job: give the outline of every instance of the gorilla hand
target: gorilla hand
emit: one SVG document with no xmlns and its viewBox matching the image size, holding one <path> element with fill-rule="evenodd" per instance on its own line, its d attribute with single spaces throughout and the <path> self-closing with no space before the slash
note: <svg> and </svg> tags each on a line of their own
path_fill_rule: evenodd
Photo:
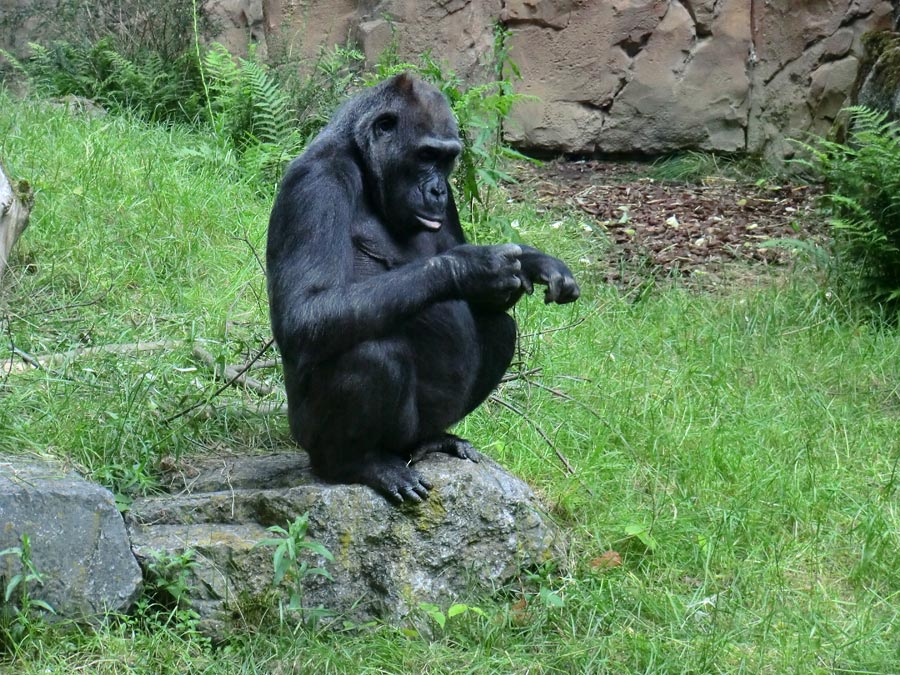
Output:
<svg viewBox="0 0 900 675">
<path fill-rule="evenodd" d="M 459 297 L 482 305 L 505 307 L 511 305 L 521 296 L 523 279 L 520 258 L 523 249 L 517 244 L 507 244 L 483 246 L 464 244 L 455 247 L 435 258 L 446 270 Z"/>
<path fill-rule="evenodd" d="M 580 290 L 572 273 L 562 261 L 531 247 L 523 246 L 520 258 L 522 268 L 520 274 L 520 279 L 526 293 L 531 294 L 535 283 L 547 286 L 544 298 L 545 303 L 567 304 L 574 301 L 580 296 Z"/>
</svg>

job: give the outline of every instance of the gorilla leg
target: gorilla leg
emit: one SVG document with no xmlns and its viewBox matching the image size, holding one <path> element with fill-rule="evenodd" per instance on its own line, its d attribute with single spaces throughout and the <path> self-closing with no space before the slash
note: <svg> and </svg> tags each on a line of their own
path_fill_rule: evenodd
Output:
<svg viewBox="0 0 900 675">
<path fill-rule="evenodd" d="M 325 363 L 315 366 L 307 384 L 307 393 L 296 411 L 291 411 L 292 428 L 299 443 L 309 452 L 314 471 L 325 480 L 344 483 L 362 483 L 370 486 L 396 501 L 421 501 L 427 494 L 431 484 L 408 465 L 408 451 L 417 439 L 418 425 L 415 396 L 415 373 L 404 345 L 396 341 L 367 341 Z"/>
<path fill-rule="evenodd" d="M 515 353 L 516 335 L 516 324 L 513 318 L 505 313 L 475 313 L 475 319 L 480 350 L 480 365 L 475 383 L 471 391 L 464 415 L 467 415 L 480 405 L 496 388 L 509 366 Z"/>
<path fill-rule="evenodd" d="M 497 386 L 512 360 L 514 354 L 516 337 L 516 323 L 510 316 L 504 313 L 475 314 L 475 320 L 479 349 L 478 369 L 464 408 L 458 422 L 481 404 Z M 444 453 L 477 462 L 481 456 L 470 442 L 453 434 L 443 433 L 436 438 L 429 439 L 418 446 L 414 454 L 415 461 L 430 453 Z"/>
</svg>

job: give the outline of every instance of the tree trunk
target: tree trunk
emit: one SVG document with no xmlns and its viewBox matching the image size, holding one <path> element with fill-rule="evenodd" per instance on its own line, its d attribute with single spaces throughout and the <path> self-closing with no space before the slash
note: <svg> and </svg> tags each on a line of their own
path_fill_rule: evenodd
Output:
<svg viewBox="0 0 900 675">
<path fill-rule="evenodd" d="M 33 203 L 33 193 L 28 183 L 24 181 L 14 182 L 9 179 L 3 166 L 0 161 L 0 281 L 5 270 L 10 252 L 21 234 L 28 225 L 29 217 Z"/>
</svg>

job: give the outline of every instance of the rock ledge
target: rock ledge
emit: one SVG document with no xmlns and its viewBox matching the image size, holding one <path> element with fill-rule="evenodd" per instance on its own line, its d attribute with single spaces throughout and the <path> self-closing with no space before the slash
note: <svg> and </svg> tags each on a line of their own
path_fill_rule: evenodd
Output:
<svg viewBox="0 0 900 675">
<path fill-rule="evenodd" d="M 254 548 L 258 541 L 271 536 L 265 529 L 275 524 L 284 527 L 298 515 L 309 512 L 308 536 L 324 545 L 335 557 L 334 562 L 311 560 L 311 564 L 326 567 L 335 580 L 312 576 L 305 581 L 304 606 L 325 608 L 357 622 L 379 619 L 394 623 L 402 621 L 421 601 L 444 604 L 489 591 L 512 579 L 523 570 L 563 555 L 558 529 L 542 509 L 530 488 L 486 457 L 478 464 L 440 455 L 429 456 L 416 466 L 435 485 L 429 498 L 423 505 L 396 507 L 367 487 L 323 484 L 310 475 L 307 455 L 297 452 L 210 461 L 173 480 L 168 495 L 136 500 L 126 518 L 134 550 L 145 566 L 154 550 L 176 554 L 192 549 L 197 565 L 190 570 L 188 595 L 206 630 L 215 633 L 241 614 L 248 601 L 272 594 L 272 548 Z"/>
</svg>

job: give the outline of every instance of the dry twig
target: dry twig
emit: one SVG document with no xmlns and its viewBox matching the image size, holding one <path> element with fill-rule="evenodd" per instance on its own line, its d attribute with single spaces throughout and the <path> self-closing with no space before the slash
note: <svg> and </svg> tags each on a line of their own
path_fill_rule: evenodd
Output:
<svg viewBox="0 0 900 675">
<path fill-rule="evenodd" d="M 214 372 L 215 376 L 228 381 L 232 384 L 240 385 L 246 389 L 254 391 L 259 394 L 265 396 L 272 394 L 276 390 L 271 386 L 245 374 L 249 368 L 247 364 L 241 367 L 225 365 L 224 372 L 220 372 L 215 358 L 212 354 L 200 347 L 195 346 L 192 352 L 195 358 L 201 361 Z"/>
<path fill-rule="evenodd" d="M 39 355 L 32 355 L 16 347 L 12 347 L 12 351 L 22 362 L 13 359 L 9 359 L 0 364 L 0 371 L 11 374 L 24 372 L 31 369 L 50 368 L 78 357 L 91 356 L 101 354 L 126 354 L 167 349 L 180 345 L 181 341 L 166 340 L 164 341 L 101 345 L 92 347 L 81 347 L 64 352 Z"/>
<path fill-rule="evenodd" d="M 256 356 L 243 366 L 237 369 L 228 379 L 205 400 L 201 400 L 177 413 L 163 420 L 163 424 L 168 424 L 204 406 L 208 405 L 210 401 L 218 396 L 233 384 L 251 368 L 274 343 L 274 339 L 269 339 L 256 355 Z"/>
</svg>

